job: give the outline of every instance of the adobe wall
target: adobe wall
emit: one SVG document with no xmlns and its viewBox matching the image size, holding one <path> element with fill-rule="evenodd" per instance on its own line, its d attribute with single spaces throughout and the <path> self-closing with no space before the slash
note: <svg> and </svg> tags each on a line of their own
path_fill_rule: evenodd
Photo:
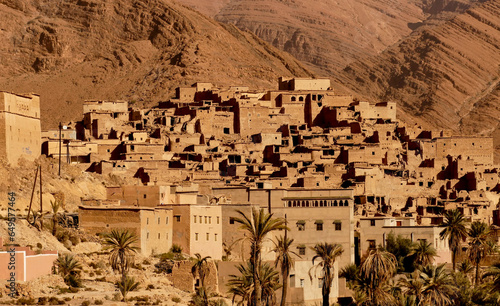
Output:
<svg viewBox="0 0 500 306">
<path fill-rule="evenodd" d="M 455 157 L 462 156 L 462 159 L 472 159 L 476 164 L 493 165 L 493 137 L 451 137 L 449 138 L 436 138 L 436 156 L 439 161 L 445 160 L 448 155 Z"/>
<path fill-rule="evenodd" d="M 221 206 L 217 205 L 191 205 L 190 216 L 190 254 L 192 255 L 199 253 L 203 256 L 210 256 L 214 259 L 218 260 L 222 260 L 222 243 L 223 239 Z"/>
<path fill-rule="evenodd" d="M 28 96 L 17 95 L 5 92 L 0 92 L 0 158 L 4 158 L 11 164 L 16 165 L 18 160 L 21 156 L 29 160 L 34 160 L 40 156 L 41 152 L 41 136 L 40 113 L 40 101 L 39 96 L 34 95 Z"/>
<path fill-rule="evenodd" d="M 140 237 L 140 210 L 108 209 L 95 209 L 79 207 L 79 221 L 80 227 L 88 233 L 93 234 L 110 232 L 114 229 L 126 229 L 131 231 L 139 237 Z"/>
<path fill-rule="evenodd" d="M 191 293 L 195 291 L 195 281 L 196 281 L 191 272 L 195 261 L 189 260 L 185 261 L 175 261 L 172 269 L 172 273 L 166 277 L 171 280 L 174 287 L 184 291 L 191 292 Z M 217 267 L 213 261 L 209 260 L 207 263 L 208 271 L 207 275 L 205 277 L 205 285 L 208 290 L 208 293 L 219 293 L 219 282 L 217 270 Z M 201 256 L 205 257 L 202 253 Z"/>
<path fill-rule="evenodd" d="M 83 113 L 98 112 L 127 112 L 128 110 L 128 103 L 125 101 L 85 101 L 83 105 Z"/>
<path fill-rule="evenodd" d="M 171 209 L 163 208 L 158 208 L 153 210 L 140 210 L 140 217 L 141 230 L 140 234 L 141 253 L 145 255 L 167 253 L 171 249 L 173 232 L 173 212 Z"/>
</svg>

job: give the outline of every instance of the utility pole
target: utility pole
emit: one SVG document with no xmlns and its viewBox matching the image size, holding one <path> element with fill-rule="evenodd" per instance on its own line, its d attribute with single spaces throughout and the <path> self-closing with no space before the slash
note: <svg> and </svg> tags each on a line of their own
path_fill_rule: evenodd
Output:
<svg viewBox="0 0 500 306">
<path fill-rule="evenodd" d="M 61 150 L 62 134 L 62 125 L 60 121 L 59 126 L 59 168 L 58 172 L 59 178 L 61 175 Z"/>
</svg>

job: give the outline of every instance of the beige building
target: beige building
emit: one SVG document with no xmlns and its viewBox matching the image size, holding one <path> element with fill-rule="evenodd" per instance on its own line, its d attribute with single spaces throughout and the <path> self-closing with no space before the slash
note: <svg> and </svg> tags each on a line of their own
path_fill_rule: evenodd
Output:
<svg viewBox="0 0 500 306">
<path fill-rule="evenodd" d="M 209 256 L 215 260 L 222 260 L 222 219 L 221 206 L 217 205 L 176 204 L 170 206 L 173 212 L 173 243 L 181 246 L 184 253 L 194 256 L 197 252 L 204 257 Z"/>
<path fill-rule="evenodd" d="M 0 91 L 0 158 L 4 159 L 11 164 L 16 165 L 20 156 L 29 160 L 34 160 L 40 156 L 41 150 L 41 136 L 40 113 L 40 99 L 38 95 L 21 95 Z"/>
<path fill-rule="evenodd" d="M 421 240 L 431 243 L 438 253 L 435 259 L 435 264 L 444 263 L 451 263 L 451 255 L 447 240 L 442 240 L 439 235 L 443 228 L 435 226 L 420 226 L 415 224 L 415 220 L 411 218 L 377 217 L 360 218 L 359 224 L 360 246 L 361 256 L 367 254 L 369 250 L 374 249 L 380 245 L 385 247 L 387 237 L 392 231 L 396 236 L 400 235 L 411 240 L 413 242 L 417 242 Z"/>
<path fill-rule="evenodd" d="M 90 234 L 99 234 L 108 233 L 115 229 L 118 230 L 124 229 L 132 232 L 137 235 L 140 252 L 145 255 L 165 253 L 169 251 L 172 245 L 173 231 L 173 213 L 171 208 L 165 207 L 124 207 L 118 206 L 114 207 L 90 206 L 79 206 L 79 219 L 80 227 Z"/>
</svg>

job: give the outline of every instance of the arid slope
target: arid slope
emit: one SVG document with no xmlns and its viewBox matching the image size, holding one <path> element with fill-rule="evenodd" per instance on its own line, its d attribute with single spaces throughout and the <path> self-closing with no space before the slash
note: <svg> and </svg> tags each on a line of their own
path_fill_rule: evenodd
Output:
<svg viewBox="0 0 500 306">
<path fill-rule="evenodd" d="M 139 104 L 150 104 L 171 96 L 175 87 L 197 81 L 208 81 L 223 85 L 234 84 L 244 84 L 257 87 L 275 87 L 277 76 L 308 76 L 312 75 L 301 64 L 288 54 L 283 53 L 249 33 L 245 33 L 230 25 L 222 25 L 190 9 L 168 0 L 65 0 L 61 1 L 43 0 L 0 0 L 0 90 L 19 92 L 35 92 L 42 95 L 42 127 L 54 126 L 58 121 L 74 120 L 81 117 L 81 102 L 86 99 L 125 99 L 135 101 Z"/>
<path fill-rule="evenodd" d="M 331 74 L 352 62 L 379 53 L 408 35 L 430 17 L 449 18 L 453 13 L 465 10 L 474 0 L 328 0 L 268 0 L 264 1 L 246 0 L 178 0 L 179 2 L 198 9 L 202 13 L 214 16 L 216 20 L 236 25 L 240 29 L 248 30 L 277 47 L 290 53 L 299 59 L 309 64 L 312 69 L 324 74 Z"/>
<path fill-rule="evenodd" d="M 399 44 L 390 48 L 378 56 L 349 65 L 338 77 L 345 86 L 362 95 L 378 100 L 395 100 L 399 102 L 403 113 L 428 126 L 452 129 L 466 133 L 483 134 L 490 134 L 499 123 L 498 97 L 500 70 L 500 1 L 488 1 L 469 10 L 442 25 L 419 31 Z"/>
</svg>

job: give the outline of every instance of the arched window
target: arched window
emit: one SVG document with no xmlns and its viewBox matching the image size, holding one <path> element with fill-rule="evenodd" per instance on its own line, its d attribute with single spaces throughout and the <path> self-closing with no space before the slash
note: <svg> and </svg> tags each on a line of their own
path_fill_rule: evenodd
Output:
<svg viewBox="0 0 500 306">
<path fill-rule="evenodd" d="M 292 96 L 291 99 L 292 102 L 295 102 L 296 101 L 296 97 L 294 96 Z"/>
<path fill-rule="evenodd" d="M 299 99 L 300 102 L 303 102 L 304 100 L 303 96 L 300 96 Z"/>
<path fill-rule="evenodd" d="M 338 203 L 336 199 L 333 203 L 333 206 L 338 206 Z"/>
</svg>

